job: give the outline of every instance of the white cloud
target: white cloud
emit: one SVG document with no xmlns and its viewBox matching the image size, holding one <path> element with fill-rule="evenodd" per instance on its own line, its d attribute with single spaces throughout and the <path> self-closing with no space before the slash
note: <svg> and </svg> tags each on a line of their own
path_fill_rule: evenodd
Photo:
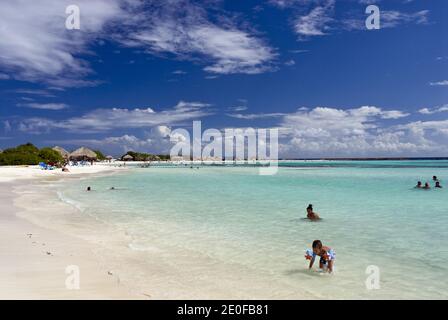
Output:
<svg viewBox="0 0 448 320">
<path fill-rule="evenodd" d="M 258 119 L 267 118 L 271 118 L 280 117 L 286 115 L 283 113 L 269 113 L 249 114 L 238 114 L 232 113 L 227 115 L 230 117 L 231 117 L 239 119 L 251 120 Z"/>
<path fill-rule="evenodd" d="M 122 45 L 143 48 L 150 54 L 170 53 L 179 58 L 192 59 L 200 58 L 206 65 L 205 70 L 214 73 L 259 73 L 270 69 L 270 63 L 275 57 L 274 50 L 250 32 L 239 29 L 230 19 L 220 25 L 209 20 L 205 11 L 190 1 L 152 1 L 144 2 L 137 0 L 76 0 L 81 12 L 81 30 L 66 30 L 65 25 L 65 8 L 74 3 L 70 0 L 47 0 L 33 1 L 19 0 L 0 2 L 0 66 L 4 72 L 0 79 L 7 77 L 59 87 L 87 86 L 96 85 L 101 81 L 88 79 L 94 73 L 90 66 L 83 58 L 92 53 L 88 50 L 92 43 L 107 40 L 117 41 Z M 224 17 L 219 17 L 222 22 Z"/>
<path fill-rule="evenodd" d="M 271 69 L 271 63 L 276 55 L 273 49 L 268 46 L 260 39 L 246 31 L 238 29 L 232 22 L 228 22 L 221 26 L 213 23 L 206 19 L 205 13 L 197 7 L 182 2 L 185 6 L 176 5 L 171 10 L 165 9 L 149 17 L 144 17 L 148 22 L 141 21 L 142 25 L 139 30 L 128 35 L 128 38 L 120 40 L 124 45 L 136 47 L 142 46 L 153 53 L 170 53 L 181 59 L 189 59 L 202 58 L 208 65 L 203 68 L 206 72 L 221 74 L 244 73 L 251 74 L 260 73 Z"/>
<path fill-rule="evenodd" d="M 49 110 L 61 110 L 69 108 L 70 107 L 66 104 L 62 103 L 27 103 L 25 104 L 18 104 L 19 107 L 25 107 L 34 109 Z"/>
<path fill-rule="evenodd" d="M 330 29 L 329 24 L 335 20 L 332 18 L 334 7 L 335 0 L 329 0 L 323 5 L 319 5 L 314 8 L 306 15 L 299 16 L 296 20 L 294 26 L 295 32 L 301 36 L 307 37 L 312 36 L 319 36 L 326 35 L 328 30 Z"/>
<path fill-rule="evenodd" d="M 431 109 L 427 108 L 423 108 L 419 110 L 419 113 L 428 115 L 431 114 L 439 113 L 444 112 L 448 112 L 448 103 L 447 105 L 439 106 L 441 107 L 436 107 Z"/>
<path fill-rule="evenodd" d="M 8 120 L 4 120 L 6 121 L 3 121 L 4 133 L 9 133 L 12 129 L 12 127 L 9 121 Z"/>
<path fill-rule="evenodd" d="M 88 42 L 101 35 L 105 24 L 114 19 L 122 18 L 122 12 L 120 6 L 121 0 L 79 0 L 75 2 L 81 9 L 82 21 L 81 30 L 66 30 L 65 25 L 65 8 L 74 2 L 70 0 L 46 0 L 34 1 L 19 0 L 15 1 L 0 1 L 0 66 L 10 75 L 17 79 L 35 82 L 43 81 L 56 86 L 75 86 L 90 85 L 95 82 L 84 79 L 91 71 L 88 65 L 77 56 L 86 52 Z"/>
<path fill-rule="evenodd" d="M 296 157 L 337 157 L 344 156 L 349 157 L 384 156 L 425 156 L 427 153 L 441 155 L 441 145 L 447 147 L 447 140 L 441 138 L 447 127 L 447 121 L 423 122 L 410 123 L 402 125 L 388 124 L 390 120 L 403 118 L 409 114 L 396 110 L 384 110 L 378 107 L 364 106 L 358 108 L 345 110 L 333 108 L 319 107 L 307 111 L 305 110 L 286 115 L 281 121 L 282 143 L 281 149 L 285 156 Z"/>
<path fill-rule="evenodd" d="M 381 11 L 381 28 L 390 28 L 395 27 L 401 24 L 413 23 L 416 24 L 424 24 L 428 22 L 428 18 L 429 12 L 428 10 L 423 10 L 413 13 L 407 13 L 396 11 Z"/>
<path fill-rule="evenodd" d="M 19 128 L 23 132 L 34 133 L 48 132 L 56 129 L 81 133 L 88 133 L 103 132 L 115 129 L 134 129 L 139 128 L 143 129 L 161 125 L 177 124 L 187 120 L 197 119 L 212 114 L 208 104 L 197 102 L 188 102 L 180 101 L 177 105 L 170 109 L 157 112 L 150 108 L 124 109 L 120 108 L 102 109 L 96 109 L 81 116 L 57 121 L 46 118 L 31 118 L 20 121 Z"/>
<path fill-rule="evenodd" d="M 448 86 L 448 80 L 444 80 L 442 81 L 434 82 L 430 82 L 430 85 L 433 86 Z"/>
</svg>

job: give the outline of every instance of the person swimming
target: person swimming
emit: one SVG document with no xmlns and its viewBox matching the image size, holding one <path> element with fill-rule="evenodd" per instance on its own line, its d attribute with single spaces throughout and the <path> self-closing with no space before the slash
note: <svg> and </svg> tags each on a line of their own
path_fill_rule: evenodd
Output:
<svg viewBox="0 0 448 320">
<path fill-rule="evenodd" d="M 435 182 L 439 181 L 437 177 L 438 176 L 433 176 L 433 181 Z"/>
<path fill-rule="evenodd" d="M 91 187 L 89 185 L 87 188 L 87 191 L 91 191 Z"/>
<path fill-rule="evenodd" d="M 418 181 L 417 186 L 416 184 L 415 188 L 422 188 L 422 182 L 420 181 Z"/>
<path fill-rule="evenodd" d="M 426 182 L 424 187 L 422 188 L 427 190 L 431 189 L 431 188 L 428 182 Z"/>
<path fill-rule="evenodd" d="M 320 216 L 316 213 L 313 211 L 313 206 L 314 205 L 310 204 L 309 205 L 306 210 L 307 210 L 307 218 L 311 220 L 319 220 L 320 218 Z"/>
<path fill-rule="evenodd" d="M 435 184 L 435 188 L 444 188 L 441 186 L 439 181 L 438 180 Z"/>
</svg>

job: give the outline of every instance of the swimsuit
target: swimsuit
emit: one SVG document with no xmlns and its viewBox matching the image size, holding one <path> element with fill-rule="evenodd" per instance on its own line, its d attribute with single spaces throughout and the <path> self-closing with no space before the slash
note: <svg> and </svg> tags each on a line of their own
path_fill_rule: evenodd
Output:
<svg viewBox="0 0 448 320">
<path fill-rule="evenodd" d="M 335 260 L 336 254 L 334 250 L 332 249 L 331 249 L 326 252 L 328 257 L 328 260 L 327 260 L 322 257 L 320 257 L 320 263 L 324 265 L 326 265 L 328 261 Z M 316 255 L 311 249 L 307 249 L 306 252 L 306 256 L 311 256 L 313 260 L 314 258 L 315 260 Z"/>
</svg>

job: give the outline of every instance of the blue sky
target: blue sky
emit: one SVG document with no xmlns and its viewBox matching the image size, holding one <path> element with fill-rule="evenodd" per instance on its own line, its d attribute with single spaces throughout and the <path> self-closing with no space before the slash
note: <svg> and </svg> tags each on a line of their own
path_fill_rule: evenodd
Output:
<svg viewBox="0 0 448 320">
<path fill-rule="evenodd" d="M 442 0 L 426 1 L 411 0 L 381 1 L 356 0 L 180 1 L 98 0 L 67 1 L 51 0 L 25 1 L 21 0 L 0 2 L 0 149 L 30 141 L 40 146 L 59 145 L 72 149 L 82 144 L 117 156 L 128 150 L 151 152 L 167 152 L 170 148 L 169 135 L 174 128 L 190 128 L 193 120 L 201 120 L 204 128 L 280 128 L 280 157 L 447 156 L 448 132 L 448 3 Z M 65 29 L 66 7 L 75 3 L 80 9 L 81 30 Z M 368 15 L 364 12 L 370 3 L 380 8 L 381 29 L 367 30 L 364 22 Z"/>
</svg>

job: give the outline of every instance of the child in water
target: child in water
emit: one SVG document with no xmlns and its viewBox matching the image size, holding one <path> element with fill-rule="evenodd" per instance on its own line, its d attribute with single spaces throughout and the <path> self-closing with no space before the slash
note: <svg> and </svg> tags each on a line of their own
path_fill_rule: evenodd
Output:
<svg viewBox="0 0 448 320">
<path fill-rule="evenodd" d="M 332 274 L 334 267 L 335 255 L 337 254 L 329 247 L 323 246 L 321 240 L 315 240 L 312 244 L 312 250 L 307 249 L 305 257 L 308 260 L 310 260 L 309 269 L 312 269 L 316 256 L 320 256 L 319 267 L 321 269 L 327 271 Z"/>
</svg>

